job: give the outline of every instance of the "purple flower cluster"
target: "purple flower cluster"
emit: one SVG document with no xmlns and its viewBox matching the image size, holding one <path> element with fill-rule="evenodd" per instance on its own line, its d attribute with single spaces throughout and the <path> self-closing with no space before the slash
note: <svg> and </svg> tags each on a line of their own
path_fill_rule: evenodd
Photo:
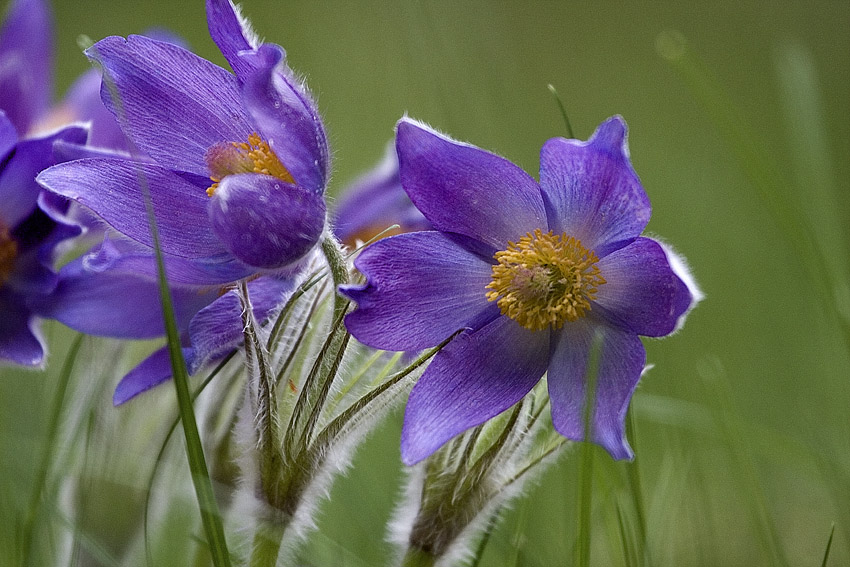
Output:
<svg viewBox="0 0 850 567">
<path fill-rule="evenodd" d="M 257 40 L 230 0 L 206 0 L 209 32 L 233 72 L 202 59 L 169 37 L 106 37 L 85 51 L 99 69 L 79 79 L 63 104 L 50 109 L 50 18 L 40 0 L 15 0 L 0 37 L 0 360 L 38 366 L 45 350 L 36 330 L 36 316 L 55 319 L 81 332 L 128 339 L 156 338 L 164 334 L 149 208 L 155 219 L 185 356 L 191 373 L 234 350 L 243 338 L 236 282 L 247 282 L 256 319 L 267 319 L 287 298 L 326 231 L 325 191 L 330 169 L 326 132 L 312 96 L 287 64 L 283 48 Z M 357 181 L 342 197 L 333 215 L 337 237 L 350 244 L 370 239 L 394 223 L 399 230 L 363 249 L 354 263 L 366 281 L 339 290 L 357 304 L 345 321 L 350 333 L 365 345 L 387 350 L 418 351 L 454 338 L 435 357 L 409 396 L 402 438 L 402 459 L 410 465 L 427 457 L 454 436 L 493 417 L 517 403 L 546 374 L 555 429 L 568 438 L 593 440 L 619 459 L 633 456 L 623 431 L 626 411 L 647 359 L 640 336 L 662 337 L 677 329 L 700 296 L 682 262 L 666 246 L 642 235 L 650 217 L 650 202 L 628 158 L 626 122 L 616 116 L 602 123 L 588 142 L 554 138 L 542 147 L 539 182 L 506 159 L 446 137 L 406 117 L 398 123 L 396 140 L 379 167 Z M 119 383 L 113 400 L 119 404 L 168 379 L 172 372 L 165 346 L 149 356 Z M 96 245 L 54 273 L 56 245 L 82 233 L 99 236 Z M 600 355 L 594 379 L 592 408 L 587 412 L 589 357 L 598 346 Z M 90 122 L 41 133 L 44 124 L 68 122 L 68 116 Z"/>
</svg>

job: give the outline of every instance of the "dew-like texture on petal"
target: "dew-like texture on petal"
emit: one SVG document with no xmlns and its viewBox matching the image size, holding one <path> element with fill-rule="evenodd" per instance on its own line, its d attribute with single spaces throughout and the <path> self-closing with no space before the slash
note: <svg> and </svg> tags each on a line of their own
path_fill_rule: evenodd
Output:
<svg viewBox="0 0 850 567">
<path fill-rule="evenodd" d="M 162 336 L 165 332 L 157 281 L 130 273 L 124 273 L 111 270 L 97 271 L 87 268 L 84 256 L 66 265 L 60 272 L 58 286 L 50 295 L 33 302 L 35 312 L 44 317 L 55 319 L 78 331 L 94 335 L 128 339 L 146 339 Z M 173 287 L 172 292 L 177 328 L 186 328 L 196 312 L 217 298 L 218 294 L 216 289 L 199 290 Z"/>
<path fill-rule="evenodd" d="M 478 256 L 459 246 L 440 232 L 415 232 L 382 239 L 362 251 L 355 261 L 356 268 L 367 277 L 367 283 L 361 286 L 353 285 L 342 288 L 341 293 L 357 302 L 357 309 L 346 317 L 346 327 L 360 341 L 367 345 L 386 350 L 407 351 L 435 346 L 455 332 L 499 316 L 498 306 L 486 300 L 486 287 L 491 279 L 491 265 Z"/>
<path fill-rule="evenodd" d="M 189 325 L 189 337 L 194 352 L 193 359 L 189 367 L 190 372 L 194 373 L 207 364 L 223 357 L 235 349 L 244 340 L 241 301 L 235 291 L 230 291 L 217 299 L 208 306 L 198 312 Z M 285 280 L 269 277 L 261 277 L 248 283 L 249 295 L 256 320 L 261 326 L 268 318 L 290 295 L 294 287 L 293 280 Z"/>
<path fill-rule="evenodd" d="M 86 141 L 87 129 L 79 126 L 69 126 L 45 136 L 19 141 L 14 152 L 0 172 L 0 221 L 8 227 L 14 226 L 22 221 L 35 210 L 38 197 L 41 190 L 35 181 L 37 173 L 54 163 L 52 147 L 57 140 L 62 140 L 80 145 Z"/>
<path fill-rule="evenodd" d="M 555 138 L 547 141 L 541 151 L 540 185 L 544 193 L 550 228 L 557 233 L 564 233 L 579 239 L 586 248 L 593 250 L 601 257 L 640 235 L 650 218 L 651 209 L 648 197 L 630 163 L 628 154 L 626 123 L 619 117 L 613 117 L 602 123 L 588 142 Z"/>
<path fill-rule="evenodd" d="M 586 384 L 588 361 L 596 332 L 602 335 L 597 376 L 595 380 L 595 409 L 592 422 L 593 433 L 592 440 L 607 450 L 614 459 L 632 459 L 633 453 L 625 437 L 625 417 L 629 402 L 639 380 L 646 358 L 643 346 L 638 336 L 630 331 L 603 324 L 589 317 L 566 325 L 552 336 L 552 351 L 548 374 L 548 386 L 551 402 L 553 424 L 556 430 L 571 440 L 584 440 Z"/>
<path fill-rule="evenodd" d="M 209 32 L 211 37 L 238 77 L 255 69 L 250 60 L 239 57 L 239 53 L 255 49 L 257 45 L 252 45 L 249 39 L 253 35 L 242 27 L 248 23 L 241 21 L 234 6 L 230 0 L 207 0 L 206 5 L 207 20 Z"/>
<path fill-rule="evenodd" d="M 52 93 L 52 65 L 53 39 L 52 18 L 46 0 L 12 0 L 7 17 L 0 30 L 0 106 L 15 126 L 20 136 L 24 136 L 35 122 L 47 111 Z"/>
<path fill-rule="evenodd" d="M 316 244 L 323 230 L 325 218 L 325 204 L 321 195 L 299 186 L 294 186 L 272 176 L 257 174 L 238 174 L 226 176 L 221 182 L 208 206 L 210 222 L 214 232 L 232 255 L 247 265 L 262 269 L 275 269 L 284 267 L 303 258 Z"/>
<path fill-rule="evenodd" d="M 39 366 L 44 360 L 45 348 L 40 338 L 33 331 L 32 327 L 35 323 L 29 310 L 25 305 L 25 300 L 22 296 L 0 288 L 0 342 L 0 363 L 7 361 L 17 364 L 28 366 Z"/>
<path fill-rule="evenodd" d="M 451 140 L 413 121 L 402 119 L 397 125 L 397 147 L 402 185 L 414 203 L 437 230 L 462 234 L 485 243 L 497 250 L 506 249 L 508 241 L 515 241 L 538 228 L 548 230 L 547 221 L 540 190 L 536 182 L 524 171 L 509 161 L 479 148 Z"/>
<path fill-rule="evenodd" d="M 152 243 L 140 180 L 144 180 L 149 189 L 161 239 L 161 248 L 164 253 L 187 258 L 207 258 L 228 256 L 227 251 L 211 230 L 207 215 L 208 198 L 204 188 L 193 184 L 167 170 L 155 165 L 120 159 L 85 159 L 64 163 L 50 168 L 38 175 L 38 182 L 48 189 L 73 200 L 91 209 L 113 228 L 136 241 L 151 247 Z"/>
<path fill-rule="evenodd" d="M 460 334 L 437 354 L 412 391 L 406 408 L 401 445 L 402 461 L 409 466 L 429 456 L 452 437 L 495 416 L 513 405 L 529 392 L 546 370 L 549 345 L 549 331 L 531 332 L 506 317 L 499 317 L 482 328 Z"/>
<path fill-rule="evenodd" d="M 640 335 L 659 337 L 669 334 L 675 329 L 678 319 L 691 303 L 691 297 L 687 288 L 671 269 L 665 252 L 658 243 L 642 236 L 630 244 L 613 252 L 599 261 L 597 265 L 606 282 L 598 288 L 595 303 L 604 308 L 611 321 Z"/>
<path fill-rule="evenodd" d="M 314 102 L 303 84 L 295 78 L 286 65 L 282 48 L 271 44 L 264 44 L 255 52 L 243 54 L 241 58 L 250 60 L 255 69 L 247 75 L 239 77 L 242 84 L 244 103 L 262 137 L 267 140 L 277 156 L 299 185 L 318 193 L 323 193 L 327 182 L 329 161 L 327 141 L 324 127 Z"/>
<path fill-rule="evenodd" d="M 118 384 L 113 395 L 113 404 L 117 406 L 123 404 L 139 394 L 144 392 L 172 378 L 172 371 L 168 347 L 166 346 L 155 351 L 127 374 Z M 184 357 L 188 361 L 192 356 L 192 348 L 182 348 Z"/>
<path fill-rule="evenodd" d="M 180 47 L 141 36 L 131 36 L 126 39 L 119 37 L 109 37 L 100 41 L 86 51 L 88 56 L 103 65 L 105 73 L 101 95 L 104 103 L 139 150 L 150 156 L 164 167 L 208 176 L 209 172 L 205 157 L 207 150 L 218 142 L 245 142 L 253 130 L 242 104 L 238 84 L 232 74 Z M 114 93 L 119 100 L 113 100 Z"/>
</svg>

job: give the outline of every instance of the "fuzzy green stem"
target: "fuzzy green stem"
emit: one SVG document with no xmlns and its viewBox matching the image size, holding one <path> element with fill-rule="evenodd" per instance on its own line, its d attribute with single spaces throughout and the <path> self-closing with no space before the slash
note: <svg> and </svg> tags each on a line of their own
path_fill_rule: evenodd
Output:
<svg viewBox="0 0 850 567">
<path fill-rule="evenodd" d="M 406 552 L 402 560 L 401 567 L 432 567 L 436 564 L 437 558 L 430 553 L 418 548 L 410 547 Z"/>
<path fill-rule="evenodd" d="M 288 523 L 277 521 L 271 521 L 267 522 L 261 522 L 256 531 L 252 543 L 252 550 L 249 567 L 273 567 L 277 564 L 277 560 L 280 550 L 284 533 Z"/>
</svg>

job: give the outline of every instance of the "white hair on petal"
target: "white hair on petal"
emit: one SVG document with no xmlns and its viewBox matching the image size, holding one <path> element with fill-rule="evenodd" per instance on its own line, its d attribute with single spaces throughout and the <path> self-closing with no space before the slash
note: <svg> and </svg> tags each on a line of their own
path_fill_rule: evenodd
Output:
<svg viewBox="0 0 850 567">
<path fill-rule="evenodd" d="M 235 15 L 240 25 L 243 35 L 249 44 L 254 49 L 256 49 L 260 46 L 262 42 L 258 35 L 255 31 L 252 24 L 242 12 L 242 6 L 233 2 L 232 0 L 229 0 L 233 9 Z"/>
</svg>

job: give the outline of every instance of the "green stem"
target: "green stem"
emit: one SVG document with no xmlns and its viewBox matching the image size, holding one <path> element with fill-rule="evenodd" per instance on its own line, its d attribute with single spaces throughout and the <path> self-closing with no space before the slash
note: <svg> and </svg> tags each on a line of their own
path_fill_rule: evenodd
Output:
<svg viewBox="0 0 850 567">
<path fill-rule="evenodd" d="M 418 548 L 408 548 L 402 560 L 401 567 L 432 567 L 436 564 L 437 558 L 430 553 Z"/>
<path fill-rule="evenodd" d="M 258 526 L 252 542 L 252 550 L 249 567 L 273 567 L 276 565 L 287 523 L 273 520 L 272 521 L 262 522 Z"/>
</svg>

